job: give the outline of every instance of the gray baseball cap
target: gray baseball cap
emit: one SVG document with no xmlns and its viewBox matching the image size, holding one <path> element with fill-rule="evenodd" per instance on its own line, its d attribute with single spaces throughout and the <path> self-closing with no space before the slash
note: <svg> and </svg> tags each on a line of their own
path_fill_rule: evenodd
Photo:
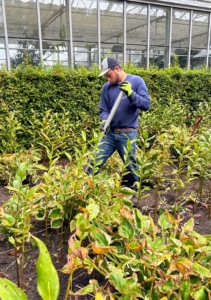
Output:
<svg viewBox="0 0 211 300">
<path fill-rule="evenodd" d="M 98 77 L 99 77 L 105 74 L 112 68 L 116 66 L 119 66 L 119 63 L 117 59 L 110 57 L 105 58 L 102 62 L 101 67 L 101 72 Z"/>
</svg>

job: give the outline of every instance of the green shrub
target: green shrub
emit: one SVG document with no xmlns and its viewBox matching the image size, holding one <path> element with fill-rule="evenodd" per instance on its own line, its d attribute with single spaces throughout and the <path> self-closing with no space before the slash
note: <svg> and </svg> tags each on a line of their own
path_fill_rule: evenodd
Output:
<svg viewBox="0 0 211 300">
<path fill-rule="evenodd" d="M 40 143 L 40 138 L 36 133 L 40 131 L 44 119 L 47 111 L 58 116 L 64 115 L 67 120 L 74 125 L 74 133 L 72 143 L 74 143 L 75 136 L 79 136 L 82 130 L 86 131 L 88 138 L 91 138 L 92 130 L 98 128 L 99 122 L 99 102 L 101 90 L 106 79 L 97 77 L 99 71 L 95 65 L 89 70 L 84 67 L 80 67 L 75 70 L 66 68 L 59 65 L 49 68 L 44 68 L 27 65 L 24 65 L 10 71 L 4 69 L 0 71 L 0 113 L 1 133 L 0 152 L 7 152 L 15 151 L 21 147 L 29 148 L 32 143 L 36 144 Z M 142 77 L 145 81 L 150 94 L 152 103 L 151 108 L 152 113 L 162 113 L 162 107 L 173 106 L 176 102 L 181 108 L 181 115 L 176 119 L 191 123 L 192 116 L 195 116 L 196 112 L 205 102 L 210 104 L 210 96 L 211 92 L 210 87 L 210 69 L 194 70 L 184 70 L 177 67 L 173 67 L 165 69 L 150 68 L 148 71 L 129 64 L 123 68 L 128 73 L 132 73 Z M 13 124 L 8 127 L 9 119 L 5 124 L 5 118 L 11 118 L 11 112 L 13 119 Z M 149 134 L 153 135 L 156 128 L 156 124 L 152 124 Z M 56 116 L 52 123 L 59 122 L 59 118 Z M 10 140 L 9 133 L 13 140 L 9 148 Z M 172 108 L 172 116 L 174 116 L 174 112 Z"/>
</svg>

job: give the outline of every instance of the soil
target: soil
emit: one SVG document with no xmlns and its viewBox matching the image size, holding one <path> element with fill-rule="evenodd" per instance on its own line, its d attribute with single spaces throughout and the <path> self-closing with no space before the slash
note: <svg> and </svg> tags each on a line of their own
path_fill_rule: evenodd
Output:
<svg viewBox="0 0 211 300">
<path fill-rule="evenodd" d="M 203 235 L 211 234 L 211 212 L 208 201 L 209 201 L 211 189 L 211 180 L 206 182 L 203 188 L 203 193 L 199 203 L 193 205 L 193 203 L 189 201 L 185 203 L 181 211 L 184 218 L 184 222 L 193 217 L 195 222 L 195 231 Z M 67 238 L 63 245 L 63 255 L 59 260 L 59 240 L 60 238 L 57 230 L 53 230 L 49 228 L 50 243 L 49 250 L 55 267 L 58 271 L 60 282 L 60 291 L 58 300 L 64 300 L 66 289 L 69 276 L 60 272 L 60 270 L 67 262 Z M 17 284 L 16 267 L 15 263 L 14 250 L 11 244 L 7 240 L 0 232 L 0 276 L 8 279 Z M 33 248 L 30 243 L 27 250 L 27 262 L 25 270 L 25 290 L 29 300 L 37 300 L 41 299 L 37 291 L 36 284 L 36 273 L 35 269 L 36 261 L 39 255 L 38 248 Z M 90 275 L 83 269 L 75 272 L 74 275 L 71 290 L 76 291 L 88 284 L 90 279 L 94 277 L 96 279 L 101 283 L 105 283 L 99 274 Z M 153 215 L 156 195 L 156 191 L 154 187 L 150 187 L 149 194 L 146 198 L 141 200 L 139 207 L 143 214 L 149 214 Z M 161 212 L 166 209 L 169 209 L 170 205 L 174 203 L 175 192 L 170 187 L 165 187 L 160 194 L 160 208 L 157 210 Z M 45 225 L 40 221 L 33 224 L 32 234 L 45 241 Z M 0 205 L 10 198 L 8 191 L 4 186 L 0 186 Z M 192 191 L 198 192 L 198 181 L 186 187 L 186 195 L 190 195 Z M 92 295 L 87 295 L 79 298 L 87 300 L 94 299 Z M 77 297 L 72 297 L 71 299 L 77 299 Z M 165 201 L 161 199 L 165 196 Z"/>
</svg>

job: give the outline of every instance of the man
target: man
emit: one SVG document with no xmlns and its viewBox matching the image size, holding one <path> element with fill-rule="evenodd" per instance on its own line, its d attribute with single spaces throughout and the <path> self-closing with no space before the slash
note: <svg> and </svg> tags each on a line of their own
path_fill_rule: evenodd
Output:
<svg viewBox="0 0 211 300">
<path fill-rule="evenodd" d="M 127 165 L 128 174 L 123 179 L 125 185 L 134 190 L 138 189 L 134 183 L 139 181 L 139 177 L 133 171 L 137 170 L 136 157 L 136 144 L 139 110 L 147 111 L 150 107 L 150 98 L 144 81 L 141 77 L 125 73 L 121 68 L 119 62 L 115 59 L 111 57 L 108 57 L 103 60 L 99 77 L 104 75 L 108 81 L 103 85 L 100 101 L 100 108 L 101 128 L 103 129 L 106 121 L 117 98 L 121 90 L 125 93 L 111 121 L 109 130 L 104 137 L 99 147 L 99 150 L 96 157 L 99 169 L 100 169 L 110 156 L 117 150 L 121 158 Z M 125 160 L 125 150 L 127 147 L 127 142 L 129 138 L 132 142 L 132 148 L 128 153 L 127 163 Z M 134 196 L 131 200 L 134 202 L 138 200 Z M 88 173 L 92 174 L 92 168 L 89 168 Z"/>
</svg>

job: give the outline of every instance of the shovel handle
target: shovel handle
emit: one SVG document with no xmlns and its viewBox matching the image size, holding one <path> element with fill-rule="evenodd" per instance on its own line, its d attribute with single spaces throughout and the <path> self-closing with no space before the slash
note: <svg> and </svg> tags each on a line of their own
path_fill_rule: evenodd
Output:
<svg viewBox="0 0 211 300">
<path fill-rule="evenodd" d="M 102 134 L 103 133 L 105 134 L 107 129 L 109 126 L 117 109 L 122 98 L 124 94 L 123 90 L 122 92 L 121 90 L 115 102 L 109 115 L 107 120 L 106 120 L 103 130 Z"/>
<path fill-rule="evenodd" d="M 109 115 L 108 118 L 105 123 L 102 133 L 105 135 L 106 133 L 107 128 L 108 128 L 113 117 L 117 109 L 122 98 L 124 94 L 123 90 L 122 92 L 121 90 L 120 92 Z M 86 171 L 87 173 L 87 171 L 89 167 L 89 163 L 90 165 L 92 161 L 93 160 L 89 158 L 86 166 L 83 167 L 85 173 Z M 102 137 L 101 137 L 98 142 L 98 144 L 101 143 L 102 139 Z"/>
</svg>

